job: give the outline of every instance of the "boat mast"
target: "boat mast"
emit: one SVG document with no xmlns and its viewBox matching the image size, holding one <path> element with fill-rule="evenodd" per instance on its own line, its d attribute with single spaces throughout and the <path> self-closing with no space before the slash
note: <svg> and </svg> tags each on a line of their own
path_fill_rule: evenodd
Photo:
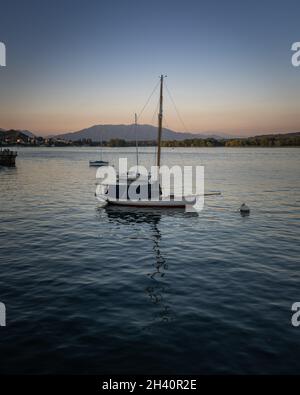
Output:
<svg viewBox="0 0 300 395">
<path fill-rule="evenodd" d="M 162 128 L 163 108 L 163 81 L 164 77 L 162 74 L 160 77 L 160 101 L 158 119 L 158 136 L 157 147 L 158 145 L 157 154 L 157 166 L 160 167 L 161 151 L 161 144 Z"/>
<path fill-rule="evenodd" d="M 136 147 L 136 158 L 137 172 L 138 170 L 138 166 L 139 160 L 138 153 L 138 149 L 137 134 L 137 115 L 135 112 L 135 131 Z"/>
</svg>

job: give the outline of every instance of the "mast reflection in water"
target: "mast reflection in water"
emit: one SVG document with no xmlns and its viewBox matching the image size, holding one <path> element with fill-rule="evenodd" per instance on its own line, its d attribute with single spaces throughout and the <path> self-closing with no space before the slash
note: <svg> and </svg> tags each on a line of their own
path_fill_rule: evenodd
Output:
<svg viewBox="0 0 300 395">
<path fill-rule="evenodd" d="M 164 216 L 198 216 L 194 213 L 186 213 L 180 209 L 174 209 L 170 210 L 162 208 L 135 208 L 125 207 L 107 206 L 103 209 L 107 216 L 108 220 L 118 227 L 120 225 L 126 226 L 144 224 L 149 225 L 146 238 L 152 243 L 153 259 L 153 266 L 149 267 L 146 275 L 148 279 L 148 284 L 144 290 L 150 303 L 155 307 L 155 311 L 149 325 L 145 326 L 143 329 L 148 331 L 152 329 L 156 323 L 168 323 L 174 318 L 175 314 L 171 304 L 171 297 L 172 291 L 169 283 L 166 278 L 167 273 L 169 269 L 167 259 L 161 252 L 161 245 L 162 236 L 159 227 L 159 223 Z M 140 239 L 145 237 L 142 232 L 135 236 Z M 137 232 L 142 230 L 136 228 Z"/>
</svg>

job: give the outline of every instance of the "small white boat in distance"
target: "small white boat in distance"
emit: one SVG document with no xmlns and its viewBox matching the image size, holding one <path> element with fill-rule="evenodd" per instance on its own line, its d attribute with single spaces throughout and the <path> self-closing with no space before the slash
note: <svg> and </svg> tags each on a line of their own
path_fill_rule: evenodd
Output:
<svg viewBox="0 0 300 395">
<path fill-rule="evenodd" d="M 173 194 L 165 195 L 164 196 L 160 180 L 152 179 L 151 174 L 146 175 L 140 174 L 138 170 L 134 173 L 117 174 L 115 179 L 111 181 L 106 180 L 98 183 L 98 187 L 96 195 L 99 200 L 111 205 L 142 207 L 148 207 L 181 208 L 196 204 L 198 197 L 203 199 L 204 196 L 219 195 L 219 191 L 195 196 L 177 196 Z M 160 96 L 158 120 L 157 160 L 157 168 L 160 169 L 161 159 L 161 146 L 162 130 L 163 108 L 163 83 L 164 75 L 160 76 Z M 137 140 L 136 138 L 137 160 L 137 170 L 138 168 L 138 153 Z M 135 126 L 137 129 L 137 117 L 135 117 Z"/>
<path fill-rule="evenodd" d="M 160 184 L 158 181 L 151 181 L 151 175 L 146 177 L 138 173 L 134 174 L 129 173 L 125 174 L 119 174 L 117 177 L 116 183 L 101 184 L 102 188 L 102 191 L 100 195 L 108 204 L 124 206 L 143 207 L 185 207 L 185 203 L 182 199 L 178 200 L 173 196 L 163 196 Z M 137 199 L 129 198 L 130 186 L 137 182 L 138 182 L 139 196 Z"/>
</svg>

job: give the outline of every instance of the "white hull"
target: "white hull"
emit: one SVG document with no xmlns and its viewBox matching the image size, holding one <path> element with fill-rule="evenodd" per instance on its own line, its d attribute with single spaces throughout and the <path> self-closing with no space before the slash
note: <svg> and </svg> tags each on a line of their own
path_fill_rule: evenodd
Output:
<svg viewBox="0 0 300 395">
<path fill-rule="evenodd" d="M 188 204 L 189 199 L 188 198 L 180 200 L 174 200 L 173 196 L 159 199 L 157 200 L 143 200 L 145 199 L 138 200 L 116 199 L 108 198 L 104 195 L 98 195 L 99 198 L 105 202 L 110 205 L 124 206 L 139 207 L 153 207 L 176 208 L 185 208 Z M 202 196 L 210 196 L 221 195 L 221 192 L 212 192 L 206 193 Z M 190 198 L 193 196 L 188 196 Z M 192 197 L 196 198 L 196 196 Z"/>
<path fill-rule="evenodd" d="M 196 209 L 203 209 L 204 196 L 209 195 L 215 195 L 220 193 L 215 193 L 203 194 L 195 196 L 175 196 L 168 190 L 169 196 L 164 196 L 160 182 L 160 175 L 155 171 L 156 175 L 153 180 L 149 172 L 139 172 L 138 161 L 138 147 L 136 141 L 137 157 L 137 166 L 134 172 L 123 171 L 123 173 L 116 176 L 115 172 L 107 177 L 102 176 L 104 179 L 97 184 L 102 193 L 95 193 L 99 200 L 109 205 L 133 207 L 172 208 L 183 208 L 191 206 Z M 158 120 L 157 163 L 157 169 L 160 169 L 160 159 L 162 126 L 163 110 L 163 83 L 164 75 L 160 75 L 160 96 Z M 135 127 L 137 127 L 137 116 L 135 116 Z"/>
</svg>

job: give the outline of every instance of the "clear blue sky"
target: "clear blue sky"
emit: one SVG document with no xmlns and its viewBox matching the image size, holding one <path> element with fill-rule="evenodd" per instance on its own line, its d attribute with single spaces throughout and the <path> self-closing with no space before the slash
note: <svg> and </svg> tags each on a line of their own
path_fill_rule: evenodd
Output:
<svg viewBox="0 0 300 395">
<path fill-rule="evenodd" d="M 300 1 L 250 1 L 138 0 L 59 0 L 0 0 L 0 40 L 7 46 L 7 67 L 0 69 L 0 128 L 10 128 L 29 129 L 43 134 L 77 130 L 99 123 L 131 123 L 135 112 L 139 112 L 161 73 L 168 74 L 167 82 L 188 130 L 202 132 L 222 132 L 240 135 L 256 134 L 262 132 L 300 131 L 300 68 L 294 68 L 291 64 L 291 44 L 300 40 Z M 183 127 L 166 98 L 166 126 L 182 132 Z M 156 102 L 152 104 L 141 123 L 150 123 Z"/>
</svg>

